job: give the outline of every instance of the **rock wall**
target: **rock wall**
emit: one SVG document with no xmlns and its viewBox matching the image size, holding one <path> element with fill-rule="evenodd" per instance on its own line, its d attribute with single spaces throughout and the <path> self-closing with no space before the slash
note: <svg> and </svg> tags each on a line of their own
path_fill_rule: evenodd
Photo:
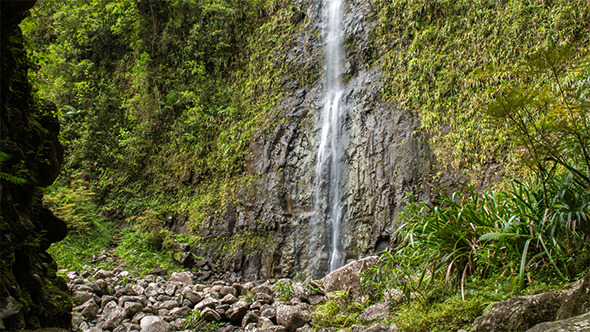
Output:
<svg viewBox="0 0 590 332">
<path fill-rule="evenodd" d="M 57 267 L 52 258 L 46 251 L 51 243 L 62 240 L 67 233 L 66 224 L 42 206 L 42 187 L 50 185 L 58 176 L 63 159 L 63 148 L 58 140 L 59 123 L 52 113 L 56 112 L 55 106 L 48 104 L 41 106 L 36 105 L 31 94 L 31 87 L 27 79 L 28 65 L 19 24 L 36 1 L 1 1 L 1 50 L 2 62 L 0 142 L 1 231 L 0 317 L 0 330 L 13 330 L 42 327 L 69 327 L 71 323 L 71 299 L 65 280 L 55 274 Z"/>
<path fill-rule="evenodd" d="M 272 126 L 261 131 L 251 145 L 246 167 L 255 180 L 240 190 L 240 202 L 234 206 L 229 206 L 226 220 L 214 220 L 201 228 L 201 235 L 212 238 L 212 243 L 216 243 L 215 238 L 226 238 L 239 233 L 258 234 L 269 234 L 273 239 L 257 246 L 252 252 L 241 251 L 229 254 L 219 251 L 219 245 L 212 245 L 195 253 L 200 256 L 205 256 L 218 262 L 222 268 L 250 278 L 264 278 L 289 275 L 299 271 L 319 277 L 326 273 L 330 254 L 327 243 L 329 225 L 314 219 L 314 202 L 316 195 L 316 155 L 319 142 L 319 119 L 324 100 L 324 79 L 308 84 L 284 76 L 282 83 L 288 92 L 276 108 Z M 379 52 L 370 41 L 376 24 L 370 1 L 351 0 L 345 2 L 344 26 L 346 59 L 344 65 L 346 118 L 343 130 L 347 142 L 345 180 L 341 190 L 346 206 L 346 223 L 342 232 L 342 244 L 348 261 L 373 254 L 393 244 L 397 214 L 404 205 L 406 193 L 413 192 L 421 199 L 429 199 L 429 191 L 422 179 L 428 174 L 433 156 L 425 139 L 414 134 L 420 120 L 396 105 L 382 102 L 381 94 L 383 87 L 378 64 Z M 301 0 L 295 5 L 306 9 L 304 29 L 294 37 L 293 48 L 286 50 L 286 60 L 307 68 L 323 68 L 323 44 L 325 21 L 322 0 Z"/>
</svg>

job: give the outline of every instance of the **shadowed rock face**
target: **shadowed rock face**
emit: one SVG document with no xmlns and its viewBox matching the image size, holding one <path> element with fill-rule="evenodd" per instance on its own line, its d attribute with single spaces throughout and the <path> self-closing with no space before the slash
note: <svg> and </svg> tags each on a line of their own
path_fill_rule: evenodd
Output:
<svg viewBox="0 0 590 332">
<path fill-rule="evenodd" d="M 376 62 L 379 57 L 379 51 L 372 42 L 371 36 L 377 24 L 369 1 L 346 1 L 343 8 L 344 52 L 342 83 L 342 103 L 346 109 L 342 126 L 345 166 L 339 191 L 345 206 L 345 222 L 340 233 L 344 263 L 379 252 L 395 241 L 394 234 L 397 214 L 404 205 L 406 193 L 413 192 L 419 199 L 428 200 L 430 196 L 428 188 L 422 184 L 429 171 L 433 157 L 425 138 L 414 133 L 420 123 L 419 119 L 394 104 L 382 102 L 381 73 Z M 225 236 L 247 231 L 252 232 L 266 231 L 272 233 L 272 241 L 260 252 L 230 255 L 217 253 L 217 247 L 196 253 L 221 263 L 220 268 L 227 271 L 237 271 L 247 278 L 262 278 L 289 275 L 298 270 L 321 278 L 328 271 L 330 229 L 325 225 L 315 228 L 316 170 L 320 131 L 320 116 L 324 103 L 324 74 L 316 82 L 302 82 L 290 77 L 284 77 L 282 83 L 287 90 L 285 97 L 278 104 L 272 126 L 260 130 L 258 136 L 250 145 L 250 151 L 245 168 L 255 177 L 253 183 L 239 191 L 240 202 L 229 208 L 226 220 L 213 220 L 202 225 L 201 234 L 206 237 Z M 285 60 L 302 68 L 323 68 L 324 59 L 325 20 L 321 0 L 301 0 L 296 3 L 305 13 L 306 18 L 301 31 L 293 36 L 293 47 L 285 51 Z M 325 194 L 325 188 L 320 188 L 320 195 Z"/>
<path fill-rule="evenodd" d="M 67 232 L 66 224 L 42 206 L 42 194 L 40 187 L 48 186 L 57 178 L 63 159 L 63 148 L 58 139 L 59 123 L 53 116 L 55 105 L 35 105 L 31 93 L 31 87 L 27 79 L 28 65 L 22 39 L 22 34 L 18 25 L 36 1 L 1 1 L 1 51 L 2 61 L 0 147 L 2 154 L 0 159 L 1 203 L 1 219 L 0 324 L 0 330 L 12 330 L 42 327 L 69 327 L 71 323 L 71 311 L 70 296 L 66 282 L 55 274 L 57 267 L 53 259 L 46 251 L 50 244 L 64 239 Z"/>
</svg>

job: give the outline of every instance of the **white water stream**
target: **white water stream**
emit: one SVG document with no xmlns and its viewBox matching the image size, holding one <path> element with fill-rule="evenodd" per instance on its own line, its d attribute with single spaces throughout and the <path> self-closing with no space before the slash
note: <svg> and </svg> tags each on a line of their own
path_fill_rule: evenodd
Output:
<svg viewBox="0 0 590 332">
<path fill-rule="evenodd" d="M 341 184 L 344 162 L 344 146 L 342 146 L 342 96 L 343 92 L 339 80 L 342 73 L 342 52 L 341 48 L 342 40 L 341 18 L 342 4 L 343 0 L 327 0 L 327 16 L 328 22 L 326 44 L 325 72 L 326 78 L 324 107 L 321 116 L 321 130 L 320 143 L 317 156 L 317 164 L 316 168 L 317 180 L 315 218 L 315 227 L 325 227 L 326 246 L 329 250 L 330 259 L 328 269 L 329 273 L 343 265 L 343 258 L 340 240 L 340 233 L 344 217 L 344 209 L 341 196 Z"/>
</svg>

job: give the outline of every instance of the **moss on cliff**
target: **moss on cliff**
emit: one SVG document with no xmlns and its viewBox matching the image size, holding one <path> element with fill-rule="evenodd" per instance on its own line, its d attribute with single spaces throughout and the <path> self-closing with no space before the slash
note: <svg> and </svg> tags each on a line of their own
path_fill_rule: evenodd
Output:
<svg viewBox="0 0 590 332">
<path fill-rule="evenodd" d="M 568 43 L 576 46 L 580 52 L 586 52 L 590 41 L 590 8 L 585 0 L 531 1 L 460 1 L 424 0 L 384 1 L 375 1 L 379 24 L 376 34 L 379 57 L 376 61 L 382 67 L 386 81 L 384 99 L 397 101 L 406 109 L 422 117 L 421 129 L 430 135 L 430 142 L 438 158 L 440 170 L 449 169 L 463 172 L 474 181 L 480 182 L 487 168 L 495 164 L 505 163 L 510 167 L 518 167 L 518 161 L 511 157 L 509 139 L 506 128 L 498 127 L 486 119 L 482 107 L 488 100 L 492 91 L 509 78 L 516 79 L 513 74 L 525 59 L 541 46 L 549 42 L 559 44 Z"/>
<path fill-rule="evenodd" d="M 27 76 L 28 65 L 21 32 L 17 25 L 36 1 L 7 1 L 1 3 L 2 24 L 1 28 L 2 82 L 2 97 L 0 129 L 0 145 L 2 156 L 0 164 L 1 214 L 1 229 L 0 302 L 0 329 L 12 330 L 48 326 L 69 327 L 71 323 L 71 310 L 70 295 L 64 280 L 56 275 L 57 265 L 46 251 L 51 243 L 59 241 L 66 236 L 66 225 L 42 205 L 42 187 L 51 184 L 58 175 L 63 158 L 63 149 L 57 138 L 60 125 L 51 113 L 56 108 L 50 104 L 40 105 L 33 100 Z"/>
</svg>

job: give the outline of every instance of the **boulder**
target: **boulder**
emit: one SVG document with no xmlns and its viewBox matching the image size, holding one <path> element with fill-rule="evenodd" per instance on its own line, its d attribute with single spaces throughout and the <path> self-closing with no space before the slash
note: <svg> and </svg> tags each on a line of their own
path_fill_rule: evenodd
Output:
<svg viewBox="0 0 590 332">
<path fill-rule="evenodd" d="M 105 322 L 103 328 L 105 329 L 112 330 L 116 327 L 122 322 L 125 317 L 126 313 L 124 309 L 118 305 L 113 301 L 111 301 L 104 307 L 102 315 Z"/>
<path fill-rule="evenodd" d="M 191 274 L 187 272 L 173 272 L 169 280 L 171 282 L 178 282 L 183 284 L 184 285 L 193 285 L 193 282 Z"/>
<path fill-rule="evenodd" d="M 168 323 L 163 320 L 159 317 L 155 316 L 146 316 L 141 319 L 140 326 L 142 332 L 173 332 L 174 328 Z"/>
<path fill-rule="evenodd" d="M 362 314 L 357 317 L 362 323 L 367 324 L 377 320 L 380 320 L 388 316 L 390 311 L 389 305 L 386 303 L 378 303 L 368 307 Z"/>
<path fill-rule="evenodd" d="M 95 318 L 98 314 L 99 308 L 95 301 L 92 299 L 90 299 L 83 304 L 74 310 L 78 311 L 89 321 Z"/>
<path fill-rule="evenodd" d="M 572 317 L 567 319 L 550 322 L 546 322 L 538 324 L 526 331 L 529 332 L 575 332 L 590 331 L 590 312 L 581 315 Z"/>
<path fill-rule="evenodd" d="M 276 313 L 276 320 L 278 324 L 284 326 L 287 331 L 294 331 L 308 322 L 308 318 L 309 312 L 301 307 L 297 306 L 282 305 L 277 308 Z"/>
<path fill-rule="evenodd" d="M 370 256 L 357 261 L 352 262 L 328 274 L 323 280 L 323 285 L 325 293 L 337 291 L 349 291 L 352 297 L 352 300 L 359 302 L 363 293 L 361 289 L 360 275 L 364 271 L 375 265 L 378 261 L 378 257 L 374 256 Z"/>
<path fill-rule="evenodd" d="M 243 301 L 238 301 L 230 306 L 230 308 L 226 311 L 225 315 L 234 325 L 240 324 L 246 313 L 248 311 L 249 305 L 247 302 Z"/>
<path fill-rule="evenodd" d="M 201 317 L 206 321 L 217 321 L 217 322 L 221 321 L 221 315 L 215 310 L 211 308 L 207 307 L 201 311 Z"/>
<path fill-rule="evenodd" d="M 498 331 L 525 331 L 535 325 L 540 323 L 554 320 L 560 307 L 560 303 L 558 299 L 558 295 L 554 293 L 544 293 L 536 295 L 516 297 L 508 300 L 495 303 L 486 313 L 475 320 L 472 326 L 472 330 L 477 332 Z"/>
<path fill-rule="evenodd" d="M 219 301 L 213 298 L 206 298 L 204 299 L 196 305 L 194 309 L 202 311 L 205 307 L 213 308 L 217 307 L 220 303 Z"/>
<path fill-rule="evenodd" d="M 589 312 L 590 310 L 590 270 L 586 276 L 586 277 L 574 284 L 574 286 L 569 290 L 563 291 L 560 295 L 560 300 L 561 306 L 558 311 L 556 317 L 557 320 L 562 320 Z"/>
</svg>

